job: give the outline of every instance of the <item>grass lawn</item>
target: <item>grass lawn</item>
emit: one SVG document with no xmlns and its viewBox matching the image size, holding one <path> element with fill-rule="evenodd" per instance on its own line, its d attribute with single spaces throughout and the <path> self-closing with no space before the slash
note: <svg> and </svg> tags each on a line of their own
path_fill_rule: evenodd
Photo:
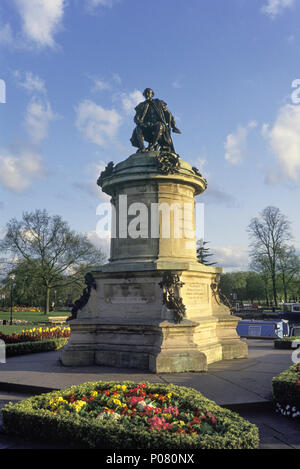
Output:
<svg viewBox="0 0 300 469">
<path fill-rule="evenodd" d="M 20 332 L 25 329 L 30 329 L 39 325 L 44 325 L 50 326 L 50 323 L 48 321 L 48 316 L 40 312 L 33 312 L 30 311 L 26 312 L 13 312 L 13 320 L 25 320 L 30 322 L 34 324 L 14 325 L 10 326 L 9 324 L 4 326 L 0 324 L 0 332 L 10 335 L 15 332 L 16 333 Z M 66 316 L 66 319 L 71 313 L 55 311 L 57 312 L 50 312 L 49 315 L 50 317 L 57 316 Z M 10 320 L 10 312 L 0 312 L 0 320 L 4 319 L 8 321 Z"/>
</svg>

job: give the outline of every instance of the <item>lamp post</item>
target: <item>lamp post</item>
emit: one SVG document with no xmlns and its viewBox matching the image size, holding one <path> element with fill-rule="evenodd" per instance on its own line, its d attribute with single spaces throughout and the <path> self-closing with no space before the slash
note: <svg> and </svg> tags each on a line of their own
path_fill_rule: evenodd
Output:
<svg viewBox="0 0 300 469">
<path fill-rule="evenodd" d="M 13 274 L 12 273 L 9 277 L 11 281 L 10 287 L 11 285 L 10 294 L 10 325 L 12 325 L 13 315 L 13 282 L 15 278 L 15 275 Z"/>
</svg>

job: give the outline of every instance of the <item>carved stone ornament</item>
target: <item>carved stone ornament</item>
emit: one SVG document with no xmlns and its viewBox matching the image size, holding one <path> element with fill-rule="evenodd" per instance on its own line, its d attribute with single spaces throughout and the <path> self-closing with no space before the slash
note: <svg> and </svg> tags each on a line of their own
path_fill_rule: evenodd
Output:
<svg viewBox="0 0 300 469">
<path fill-rule="evenodd" d="M 180 166 L 180 160 L 178 155 L 173 153 L 165 152 L 161 152 L 156 157 L 157 161 L 157 165 L 158 171 L 162 173 L 163 174 L 173 174 L 179 172 Z"/>
<path fill-rule="evenodd" d="M 165 304 L 168 309 L 173 310 L 174 314 L 174 321 L 179 324 L 183 319 L 186 312 L 186 308 L 183 302 L 182 298 L 179 297 L 178 293 L 178 289 L 182 287 L 184 283 L 180 281 L 179 275 L 167 271 L 163 273 L 163 278 L 159 285 L 163 290 L 163 304 Z"/>
<path fill-rule="evenodd" d="M 220 289 L 219 282 L 218 278 L 216 277 L 214 281 L 211 285 L 212 292 L 213 296 L 218 304 L 221 305 L 223 304 L 231 310 L 233 310 L 233 307 L 229 299 L 222 293 Z"/>
<path fill-rule="evenodd" d="M 207 181 L 202 175 L 197 167 L 192 167 L 193 172 L 198 176 L 203 178 L 205 182 L 205 187 L 206 189 L 208 185 Z"/>
<path fill-rule="evenodd" d="M 77 300 L 74 303 L 71 311 L 72 315 L 69 320 L 76 319 L 77 317 L 77 312 L 80 310 L 88 303 L 90 296 L 92 288 L 96 290 L 97 286 L 94 278 L 92 274 L 88 272 L 85 276 L 85 283 L 87 287 L 85 288 L 81 297 Z"/>
<path fill-rule="evenodd" d="M 114 164 L 111 160 L 111 162 L 109 162 L 104 171 L 102 171 L 97 181 L 97 185 L 101 187 L 102 188 L 104 180 L 108 177 L 111 176 L 114 168 Z"/>
</svg>

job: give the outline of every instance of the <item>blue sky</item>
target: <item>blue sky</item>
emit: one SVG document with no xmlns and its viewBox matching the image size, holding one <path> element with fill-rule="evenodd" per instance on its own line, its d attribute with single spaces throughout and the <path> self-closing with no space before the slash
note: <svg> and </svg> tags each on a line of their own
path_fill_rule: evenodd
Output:
<svg viewBox="0 0 300 469">
<path fill-rule="evenodd" d="M 74 229 L 88 234 L 91 240 L 102 243 L 94 236 L 97 222 L 96 207 L 104 199 L 96 185 L 98 174 L 109 161 L 119 162 L 135 152 L 129 141 L 133 127 L 133 109 L 142 98 L 141 93 L 146 86 L 153 88 L 157 97 L 164 99 L 175 116 L 183 135 L 174 135 L 175 148 L 182 158 L 199 167 L 208 180 L 208 190 L 197 201 L 205 203 L 205 236 L 220 263 L 228 270 L 244 269 L 247 265 L 248 238 L 246 228 L 252 218 L 268 205 L 275 205 L 291 220 L 295 246 L 300 249 L 299 189 L 300 169 L 300 85 L 300 35 L 299 30 L 300 0 L 163 0 L 0 0 L 0 79 L 6 82 L 6 104 L 0 102 L 0 231 L 4 234 L 7 221 L 12 217 L 20 218 L 23 212 L 45 207 L 52 214 L 60 214 Z"/>
</svg>

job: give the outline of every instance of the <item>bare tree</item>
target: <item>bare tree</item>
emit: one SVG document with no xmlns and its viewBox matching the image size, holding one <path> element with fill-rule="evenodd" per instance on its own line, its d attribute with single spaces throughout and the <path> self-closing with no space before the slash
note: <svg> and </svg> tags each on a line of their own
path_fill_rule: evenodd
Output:
<svg viewBox="0 0 300 469">
<path fill-rule="evenodd" d="M 250 256 L 253 260 L 263 258 L 270 273 L 273 295 L 273 301 L 277 307 L 277 280 L 276 276 L 278 269 L 280 256 L 283 249 L 287 246 L 291 239 L 290 223 L 284 214 L 282 214 L 278 208 L 270 206 L 262 211 L 259 217 L 253 218 L 250 223 L 248 229 L 251 241 L 251 249 Z"/>
<path fill-rule="evenodd" d="M 49 313 L 49 302 L 51 289 L 61 286 L 63 278 L 64 285 L 69 285 L 78 282 L 85 268 L 90 265 L 103 262 L 104 257 L 101 251 L 93 246 L 89 241 L 85 235 L 78 234 L 71 230 L 68 224 L 59 216 L 50 216 L 46 210 L 36 210 L 35 212 L 25 213 L 20 221 L 14 218 L 9 221 L 7 225 L 7 231 L 4 239 L 0 244 L 0 249 L 21 260 L 26 260 L 32 268 L 37 276 L 41 279 L 45 288 L 45 314 Z"/>
<path fill-rule="evenodd" d="M 269 294 L 270 290 L 271 274 L 270 276 L 269 264 L 268 260 L 265 255 L 258 254 L 254 256 L 252 256 L 252 260 L 250 264 L 250 268 L 254 271 L 258 273 L 262 279 L 264 287 L 265 296 L 266 304 L 269 305 L 270 303 L 270 296 Z"/>
<path fill-rule="evenodd" d="M 285 246 L 280 250 L 279 257 L 278 268 L 278 272 L 281 278 L 282 282 L 284 297 L 284 301 L 287 302 L 288 300 L 288 291 L 289 287 L 293 280 L 300 272 L 300 260 L 296 253 L 295 246 Z"/>
</svg>

